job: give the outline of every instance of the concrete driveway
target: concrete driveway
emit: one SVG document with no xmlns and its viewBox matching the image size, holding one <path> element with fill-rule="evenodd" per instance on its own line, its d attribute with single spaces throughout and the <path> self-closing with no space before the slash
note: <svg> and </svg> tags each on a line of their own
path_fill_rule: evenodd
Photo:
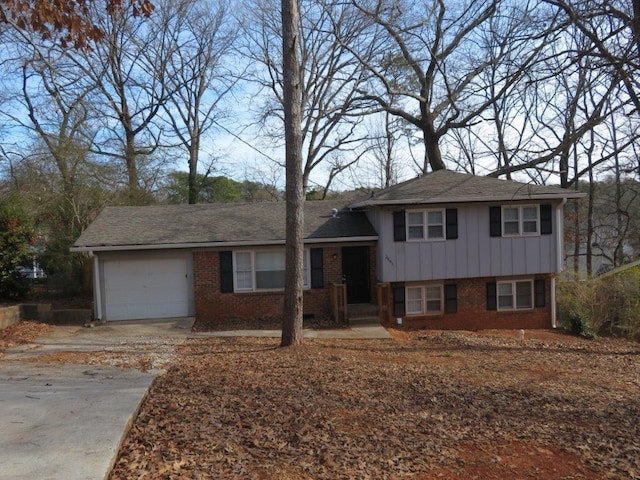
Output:
<svg viewBox="0 0 640 480">
<path fill-rule="evenodd" d="M 110 473 L 124 435 L 134 418 L 155 376 L 163 372 L 173 360 L 175 348 L 190 337 L 259 336 L 280 337 L 280 330 L 243 330 L 191 334 L 192 318 L 167 321 L 127 323 L 120 322 L 88 328 L 77 326 L 56 326 L 52 333 L 29 344 L 10 349 L 0 361 L 0 480 L 48 479 L 55 480 L 102 480 Z M 347 339 L 392 338 L 380 325 L 358 325 L 350 328 L 331 330 L 305 330 L 305 337 Z M 89 364 L 94 358 L 100 361 L 95 365 Z"/>
<path fill-rule="evenodd" d="M 0 365 L 0 416 L 2 423 L 0 438 L 0 479 L 104 479 L 111 469 L 124 434 L 135 415 L 155 375 L 132 370 L 110 367 L 67 364 L 46 364 L 2 361 Z"/>
<path fill-rule="evenodd" d="M 8 350 L 0 364 L 0 480 L 37 479 L 102 480 L 109 474 L 124 435 L 135 416 L 153 380 L 171 360 L 175 348 L 189 336 L 192 320 L 108 326 L 88 328 L 74 326 L 56 327 L 53 333 L 31 344 Z M 70 355 L 101 355 L 118 366 L 120 360 L 133 357 L 135 366 L 140 355 L 146 359 L 147 372 L 108 365 L 93 365 L 55 362 L 56 358 Z"/>
</svg>

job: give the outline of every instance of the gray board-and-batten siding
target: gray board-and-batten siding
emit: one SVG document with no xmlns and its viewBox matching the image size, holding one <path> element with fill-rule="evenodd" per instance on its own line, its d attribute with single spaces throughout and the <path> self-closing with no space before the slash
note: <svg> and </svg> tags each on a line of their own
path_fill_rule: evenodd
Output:
<svg viewBox="0 0 640 480">
<path fill-rule="evenodd" d="M 543 235 L 490 237 L 489 207 L 502 205 L 495 203 L 484 203 L 445 205 L 457 208 L 458 222 L 458 239 L 423 241 L 394 241 L 393 212 L 398 208 L 384 207 L 369 213 L 371 222 L 377 227 L 379 239 L 378 248 L 377 276 L 380 282 L 401 282 L 437 280 L 463 278 L 522 276 L 560 272 L 563 259 L 558 254 L 561 250 L 562 215 L 558 215 L 559 202 L 546 202 L 553 204 L 552 213 L 553 235 Z M 444 208 L 445 206 L 429 205 L 429 208 Z"/>
</svg>

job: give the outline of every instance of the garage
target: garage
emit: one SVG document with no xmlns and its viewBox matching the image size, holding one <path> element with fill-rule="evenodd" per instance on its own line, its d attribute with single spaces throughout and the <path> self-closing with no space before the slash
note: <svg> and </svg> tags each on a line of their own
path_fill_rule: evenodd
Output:
<svg viewBox="0 0 640 480">
<path fill-rule="evenodd" d="M 191 254 L 151 254 L 123 255 L 101 259 L 103 303 L 104 308 L 103 312 L 105 320 L 110 321 L 159 318 L 188 317 L 193 315 L 193 299 Z"/>
</svg>

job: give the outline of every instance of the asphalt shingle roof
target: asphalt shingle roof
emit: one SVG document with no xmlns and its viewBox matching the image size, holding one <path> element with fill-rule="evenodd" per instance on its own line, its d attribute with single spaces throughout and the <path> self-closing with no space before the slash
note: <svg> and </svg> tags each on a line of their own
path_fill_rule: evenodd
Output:
<svg viewBox="0 0 640 480">
<path fill-rule="evenodd" d="M 375 193 L 368 199 L 354 203 L 351 207 L 362 207 L 375 205 L 452 203 L 486 201 L 531 200 L 538 199 L 567 198 L 577 198 L 585 195 L 574 191 L 553 187 L 529 184 L 444 170 L 440 170 L 393 186 Z"/>
<path fill-rule="evenodd" d="M 285 240 L 285 202 L 265 202 L 265 203 L 176 205 L 106 207 L 83 233 L 75 243 L 73 249 L 90 249 L 94 247 L 111 247 L 198 244 L 213 244 L 219 242 L 276 242 Z M 350 237 L 375 237 L 377 234 L 363 213 L 343 210 L 345 201 L 305 201 L 304 234 L 306 239 L 316 239 Z M 340 211 L 335 218 L 332 213 L 334 207 Z"/>
<path fill-rule="evenodd" d="M 164 246 L 178 246 L 187 244 L 246 243 L 279 243 L 285 240 L 285 202 L 264 202 L 240 204 L 161 205 L 138 207 L 107 207 L 83 233 L 71 249 L 78 250 Z M 363 212 L 349 210 L 379 205 L 455 203 L 468 202 L 577 198 L 585 195 L 574 191 L 559 188 L 528 184 L 441 170 L 399 184 L 380 191 L 363 200 L 345 206 L 346 200 L 305 202 L 304 235 L 306 239 L 328 239 L 362 237 L 377 237 L 376 232 Z M 335 208 L 340 213 L 334 217 L 331 211 Z"/>
</svg>

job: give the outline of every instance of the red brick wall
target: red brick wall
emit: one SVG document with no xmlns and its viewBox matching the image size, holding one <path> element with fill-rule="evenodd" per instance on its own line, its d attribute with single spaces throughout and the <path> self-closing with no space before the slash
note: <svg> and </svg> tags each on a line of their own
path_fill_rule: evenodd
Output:
<svg viewBox="0 0 640 480">
<path fill-rule="evenodd" d="M 534 278 L 545 278 L 545 307 L 537 308 L 530 310 L 506 311 L 487 311 L 486 284 L 500 279 L 489 278 L 460 279 L 443 283 L 457 283 L 457 313 L 431 316 L 403 316 L 403 326 L 410 328 L 474 330 L 485 329 L 532 329 L 551 328 L 551 296 L 550 292 L 551 280 L 551 275 L 539 275 Z M 396 324 L 396 319 L 393 317 L 388 320 L 392 324 Z M 389 310 L 393 313 L 393 307 Z"/>
<path fill-rule="evenodd" d="M 219 250 L 193 250 L 194 287 L 196 328 L 204 328 L 208 326 L 222 323 L 227 319 L 263 319 L 281 318 L 284 299 L 283 292 L 220 293 Z M 331 317 L 331 306 L 328 286 L 331 282 L 340 283 L 342 279 L 341 254 L 341 245 L 317 246 L 312 248 L 323 248 L 323 269 L 324 289 L 308 289 L 304 291 L 304 314 L 311 314 L 317 319 Z M 371 246 L 372 268 L 372 298 L 375 298 L 375 246 Z"/>
</svg>

